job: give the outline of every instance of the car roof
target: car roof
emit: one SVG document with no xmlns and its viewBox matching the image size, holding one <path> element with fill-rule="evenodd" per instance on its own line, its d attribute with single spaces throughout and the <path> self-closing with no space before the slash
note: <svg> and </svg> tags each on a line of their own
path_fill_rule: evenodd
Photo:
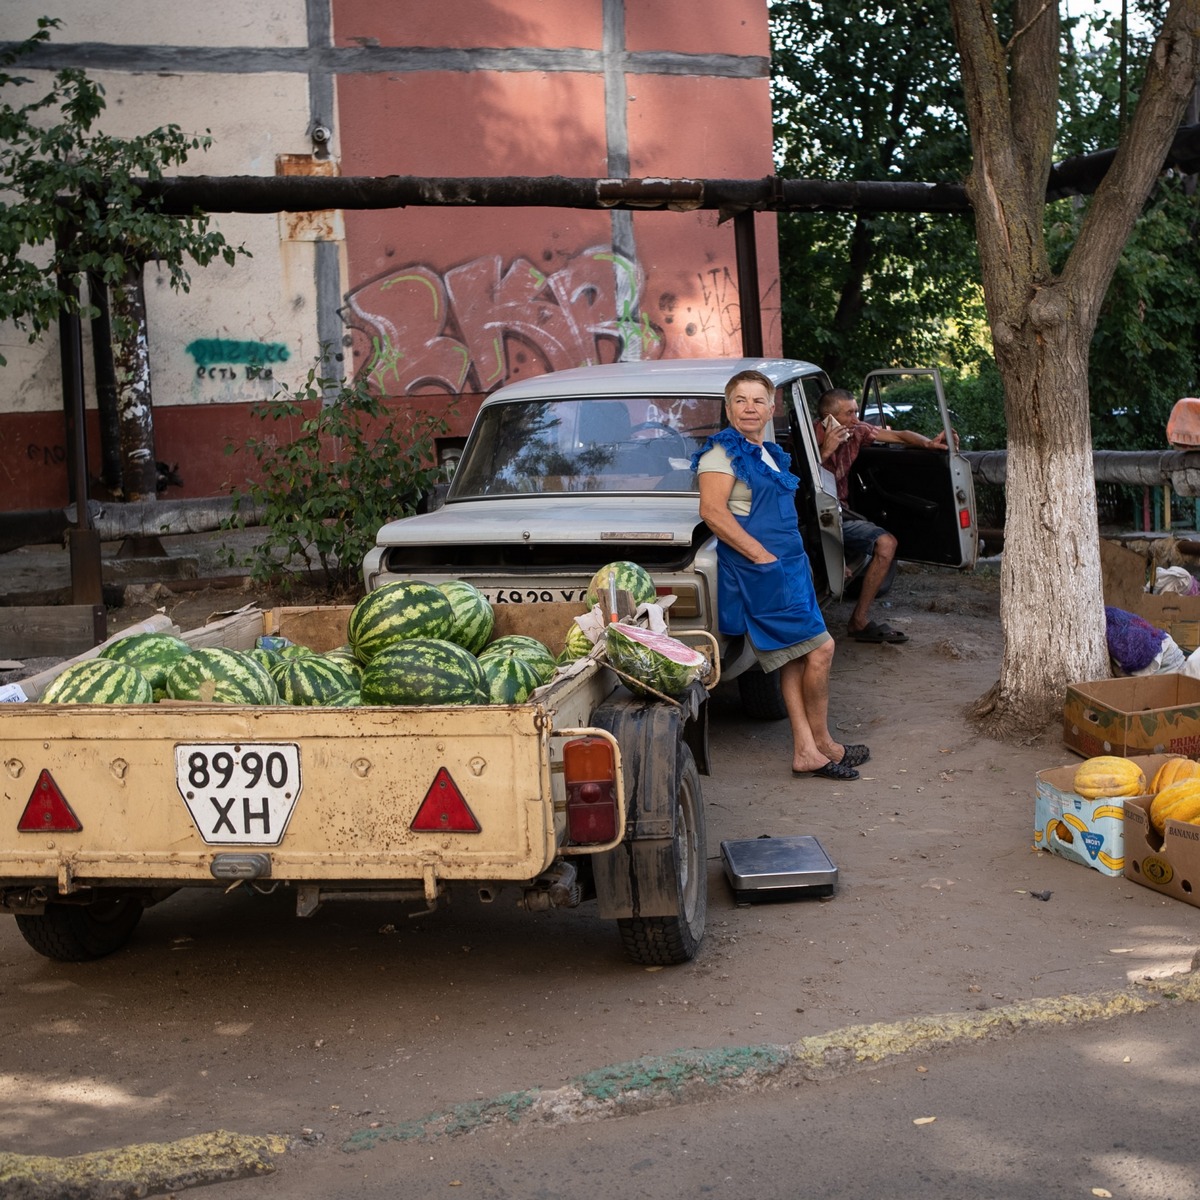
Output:
<svg viewBox="0 0 1200 1200">
<path fill-rule="evenodd" d="M 816 372 L 821 369 L 807 361 L 776 358 L 719 358 L 658 360 L 604 364 L 567 369 L 520 380 L 499 389 L 488 398 L 487 404 L 536 398 L 561 398 L 585 395 L 630 395 L 649 394 L 722 395 L 725 384 L 736 372 L 758 370 L 778 386 L 802 375 Z"/>
</svg>

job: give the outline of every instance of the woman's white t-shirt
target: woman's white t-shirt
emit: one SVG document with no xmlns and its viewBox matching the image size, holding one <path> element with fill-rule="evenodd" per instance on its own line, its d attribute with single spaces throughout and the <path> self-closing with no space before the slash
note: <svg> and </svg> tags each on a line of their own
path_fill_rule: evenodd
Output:
<svg viewBox="0 0 1200 1200">
<path fill-rule="evenodd" d="M 737 516 L 748 516 L 751 510 L 752 496 L 751 489 L 742 481 L 735 476 L 728 453 L 722 446 L 713 446 L 700 459 L 697 468 L 697 473 L 713 472 L 734 476 L 734 484 L 727 503 L 730 511 Z M 771 457 L 765 447 L 761 447 L 761 458 L 772 469 L 778 471 L 779 467 Z"/>
</svg>

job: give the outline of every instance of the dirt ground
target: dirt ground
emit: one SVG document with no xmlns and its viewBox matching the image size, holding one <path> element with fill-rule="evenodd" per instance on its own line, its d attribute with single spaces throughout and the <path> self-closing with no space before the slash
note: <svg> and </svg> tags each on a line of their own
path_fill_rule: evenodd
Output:
<svg viewBox="0 0 1200 1200">
<path fill-rule="evenodd" d="M 720 689 L 711 706 L 712 774 L 705 778 L 710 894 L 707 937 L 694 963 L 649 971 L 623 962 L 615 930 L 591 909 L 533 915 L 518 912 L 510 896 L 483 907 L 471 893 L 415 921 L 398 905 L 332 904 L 302 922 L 286 897 L 182 893 L 148 912 L 128 949 L 96 964 L 66 965 L 43 960 L 26 947 L 10 921 L 0 921 L 0 1054 L 0 1145 L 26 1152 L 70 1153 L 215 1129 L 289 1133 L 333 1148 L 356 1130 L 531 1086 L 554 1086 L 584 1071 L 678 1049 L 780 1043 L 861 1023 L 981 1009 L 1026 999 L 1092 992 L 1188 968 L 1200 945 L 1200 909 L 1032 849 L 1034 775 L 1042 768 L 1078 761 L 1052 727 L 1033 745 L 1013 747 L 979 736 L 963 711 L 996 680 L 1001 645 L 997 569 L 986 565 L 971 576 L 903 569 L 877 613 L 911 636 L 903 646 L 861 645 L 840 636 L 832 688 L 832 719 L 844 740 L 869 743 L 873 756 L 854 784 L 791 778 L 786 723 L 752 723 Z M 840 871 L 834 897 L 739 907 L 722 874 L 720 842 L 763 835 L 814 834 Z M 225 589 L 149 598 L 114 615 L 123 623 L 162 608 L 185 628 L 252 597 Z M 843 634 L 848 605 L 829 613 L 835 637 Z"/>
</svg>

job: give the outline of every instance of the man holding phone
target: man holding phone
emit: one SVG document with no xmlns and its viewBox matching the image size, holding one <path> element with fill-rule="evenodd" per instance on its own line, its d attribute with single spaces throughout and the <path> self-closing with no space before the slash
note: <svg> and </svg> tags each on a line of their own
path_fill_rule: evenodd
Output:
<svg viewBox="0 0 1200 1200">
<path fill-rule="evenodd" d="M 815 428 L 822 464 L 835 476 L 839 503 L 843 509 L 843 545 L 848 558 L 871 554 L 871 560 L 863 576 L 858 599 L 848 621 L 847 631 L 852 640 L 875 644 L 899 644 L 908 641 L 907 635 L 885 623 L 869 619 L 869 610 L 895 558 L 897 542 L 894 536 L 875 524 L 853 514 L 847 508 L 850 471 L 862 447 L 877 441 L 930 449 L 947 449 L 944 431 L 932 439 L 915 431 L 889 429 L 858 420 L 858 402 L 849 390 L 838 388 L 823 393 L 818 402 L 818 419 Z"/>
</svg>

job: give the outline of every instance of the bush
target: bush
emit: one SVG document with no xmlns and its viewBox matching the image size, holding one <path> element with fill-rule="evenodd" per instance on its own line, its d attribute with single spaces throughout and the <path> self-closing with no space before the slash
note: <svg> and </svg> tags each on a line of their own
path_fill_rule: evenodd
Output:
<svg viewBox="0 0 1200 1200">
<path fill-rule="evenodd" d="M 443 477 L 434 460 L 434 437 L 447 431 L 447 412 L 435 414 L 412 409 L 393 415 L 371 387 L 369 370 L 352 381 L 344 382 L 318 374 L 325 360 L 321 357 L 309 371 L 303 386 L 292 392 L 286 385 L 269 400 L 253 407 L 251 415 L 265 423 L 299 422 L 299 435 L 284 442 L 274 433 L 248 439 L 244 448 L 227 445 L 226 454 L 248 453 L 255 464 L 257 479 L 233 490 L 234 514 L 228 527 L 244 528 L 248 522 L 247 510 L 262 510 L 261 521 L 270 531 L 248 561 L 254 580 L 289 590 L 301 574 L 333 597 L 357 591 L 361 586 L 361 564 L 383 523 L 414 514 L 430 489 Z M 402 414 L 403 442 L 393 434 Z"/>
</svg>

